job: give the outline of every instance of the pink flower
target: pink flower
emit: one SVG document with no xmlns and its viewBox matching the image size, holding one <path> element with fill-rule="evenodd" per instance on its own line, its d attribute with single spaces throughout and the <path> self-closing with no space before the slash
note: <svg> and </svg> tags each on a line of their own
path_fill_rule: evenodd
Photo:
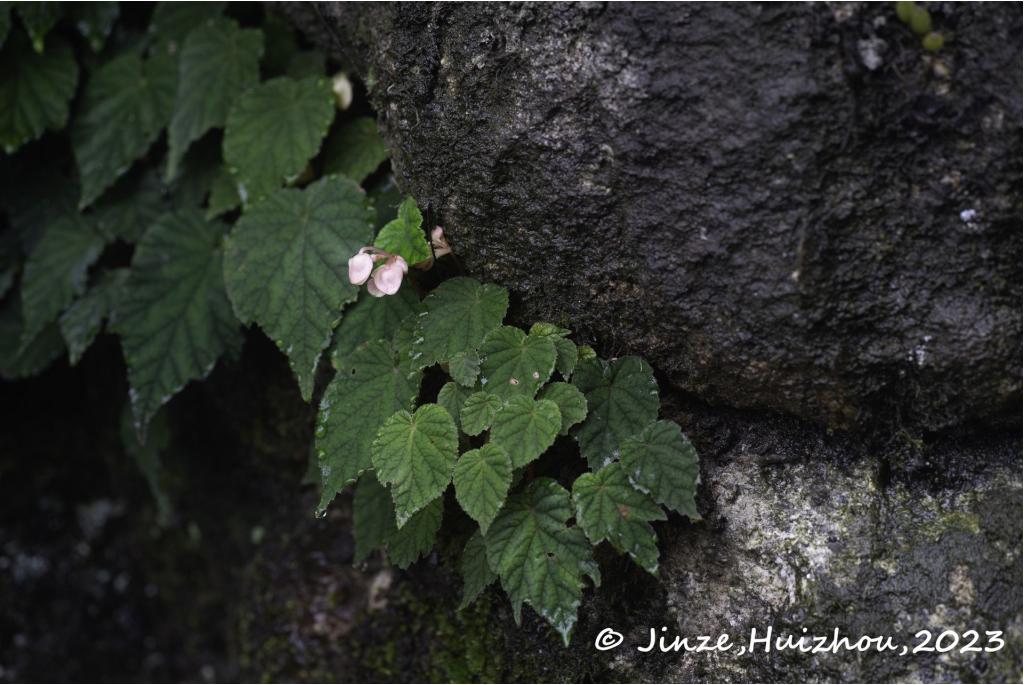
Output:
<svg viewBox="0 0 1024 685">
<path fill-rule="evenodd" d="M 434 254 L 436 259 L 452 252 L 446 240 L 442 226 L 436 226 L 431 233 L 431 242 L 434 248 Z"/>
<path fill-rule="evenodd" d="M 370 295 L 378 298 L 382 297 L 386 294 L 379 290 L 372 279 L 367 282 L 367 289 Z"/>
<path fill-rule="evenodd" d="M 408 270 L 408 266 L 405 260 L 399 256 L 391 256 L 385 265 L 378 268 L 373 274 L 372 286 L 370 289 L 371 294 L 374 294 L 373 290 L 378 290 L 383 294 L 388 295 L 392 295 L 398 292 L 404 276 Z"/>
<path fill-rule="evenodd" d="M 367 281 L 373 269 L 374 259 L 371 255 L 366 253 L 364 247 L 361 251 L 348 260 L 348 276 L 351 283 L 357 285 L 361 285 Z"/>
</svg>

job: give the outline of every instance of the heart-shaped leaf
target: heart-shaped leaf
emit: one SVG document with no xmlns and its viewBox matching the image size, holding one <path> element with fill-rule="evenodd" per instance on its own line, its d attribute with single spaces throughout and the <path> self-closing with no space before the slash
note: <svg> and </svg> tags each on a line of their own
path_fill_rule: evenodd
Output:
<svg viewBox="0 0 1024 685">
<path fill-rule="evenodd" d="M 21 299 L 16 295 L 6 299 L 5 303 L 0 309 L 0 377 L 7 379 L 15 379 L 26 378 L 37 374 L 46 368 L 64 352 L 65 346 L 57 325 L 52 323 L 44 327 L 25 349 L 19 350 L 23 327 Z"/>
<path fill-rule="evenodd" d="M 694 520 L 699 519 L 694 498 L 699 478 L 699 465 L 696 450 L 674 422 L 662 420 L 650 425 L 637 435 L 622 441 L 621 451 L 623 470 L 635 487 L 649 493 L 658 502 Z"/>
<path fill-rule="evenodd" d="M 259 29 L 241 29 L 233 19 L 219 18 L 206 22 L 188 34 L 179 58 L 179 79 L 172 118 L 168 130 L 167 178 L 176 176 L 178 164 L 190 144 L 213 127 L 224 127 L 231 107 L 241 94 L 259 81 L 259 61 L 263 51 L 263 35 Z"/>
<path fill-rule="evenodd" d="M 561 382 L 555 382 L 542 389 L 538 399 L 550 400 L 558 405 L 561 417 L 561 425 L 560 434 L 567 435 L 572 426 L 584 420 L 587 415 L 587 401 L 584 395 L 572 384 Z"/>
<path fill-rule="evenodd" d="M 557 356 L 556 361 L 556 368 L 566 381 L 571 377 L 578 359 L 578 353 L 577 346 L 566 337 L 572 332 L 549 323 L 535 323 L 529 331 L 530 336 L 548 337 L 555 346 Z"/>
<path fill-rule="evenodd" d="M 466 398 L 461 410 L 461 426 L 464 433 L 471 436 L 478 435 L 491 426 L 495 417 L 504 405 L 500 397 L 491 393 L 480 391 L 472 394 Z"/>
<path fill-rule="evenodd" d="M 85 88 L 71 131 L 72 145 L 82 185 L 80 207 L 87 207 L 131 167 L 132 163 L 144 155 L 171 118 L 177 83 L 176 59 L 166 54 L 158 53 L 143 61 L 137 54 L 129 52 L 108 62 L 93 73 Z"/>
<path fill-rule="evenodd" d="M 537 458 L 552 445 L 561 427 L 561 416 L 557 405 L 549 400 L 535 400 L 521 395 L 517 395 L 508 400 L 506 406 L 499 411 L 495 417 L 491 429 L 491 440 L 503 447 L 510 457 L 515 468 L 521 468 Z"/>
<path fill-rule="evenodd" d="M 335 114 L 334 98 L 327 79 L 311 77 L 300 80 L 280 76 L 250 89 L 237 98 L 228 116 L 223 143 L 224 159 L 238 180 L 239 194 L 244 204 L 249 205 L 281 186 L 286 180 L 298 178 L 311 158 L 315 156 Z"/>
<path fill-rule="evenodd" d="M 427 403 L 411 414 L 407 411 L 396 412 L 382 425 L 372 446 L 372 463 L 382 484 L 389 485 L 395 505 L 397 526 L 401 529 L 415 513 L 442 495 L 451 480 L 458 449 L 458 434 L 452 417 L 442 406 Z"/>
<path fill-rule="evenodd" d="M 222 223 L 206 221 L 198 210 L 181 210 L 164 216 L 145 233 L 136 248 L 128 281 L 118 304 L 113 327 L 120 334 L 128 371 L 136 430 L 143 439 L 146 426 L 157 410 L 189 381 L 206 377 L 221 354 L 241 344 L 240 330 L 225 293 L 221 246 L 225 229 Z"/>
<path fill-rule="evenodd" d="M 506 399 L 515 395 L 534 397 L 539 389 L 550 377 L 555 365 L 556 353 L 552 341 L 546 336 L 529 336 L 519 329 L 511 326 L 502 326 L 488 333 L 481 346 L 481 384 L 486 390 Z"/>
<path fill-rule="evenodd" d="M 78 67 L 71 49 L 62 39 L 51 40 L 47 50 L 41 54 L 34 52 L 20 33 L 14 35 L 0 54 L 0 146 L 8 154 L 12 154 L 22 145 L 39 137 L 47 130 L 58 130 L 64 127 L 68 117 L 69 104 L 78 82 Z"/>
<path fill-rule="evenodd" d="M 59 320 L 60 329 L 67 345 L 70 365 L 75 365 L 91 344 L 102 327 L 104 321 L 109 317 L 124 289 L 129 273 L 129 269 L 116 269 L 105 274 L 102 279 L 88 290 L 63 312 Z"/>
<path fill-rule="evenodd" d="M 361 290 L 356 302 L 344 310 L 343 317 L 335 333 L 331 354 L 331 360 L 336 369 L 345 365 L 345 360 L 362 342 L 380 339 L 391 340 L 404 320 L 417 314 L 421 309 L 419 299 L 414 288 L 403 288 L 393 296 L 377 298 L 372 296 L 365 290 Z"/>
<path fill-rule="evenodd" d="M 448 363 L 449 369 L 449 374 L 457 384 L 467 387 L 471 387 L 475 385 L 480 372 L 481 361 L 476 352 L 471 351 L 469 352 L 460 352 L 453 356 Z"/>
<path fill-rule="evenodd" d="M 527 603 L 558 631 L 567 646 L 571 637 L 582 592 L 584 574 L 590 575 L 597 583 L 596 568 L 591 555 L 591 547 L 581 529 L 567 524 L 573 513 L 568 492 L 552 479 L 540 478 L 529 483 L 523 491 L 511 496 L 485 536 L 489 566 L 498 573 L 503 588 L 509 596 L 517 623 L 520 621 L 522 603 Z"/>
<path fill-rule="evenodd" d="M 478 529 L 468 540 L 463 551 L 460 569 L 463 580 L 463 591 L 459 610 L 463 609 L 470 605 L 487 587 L 497 579 L 497 575 L 490 567 L 487 559 L 485 539 Z"/>
<path fill-rule="evenodd" d="M 481 531 L 486 532 L 505 500 L 512 480 L 512 464 L 505 450 L 497 444 L 489 443 L 480 448 L 468 451 L 461 456 L 455 466 L 453 478 L 457 500 L 467 514 L 479 523 Z"/>
<path fill-rule="evenodd" d="M 310 400 L 316 366 L 339 319 L 342 306 L 356 298 L 358 288 L 347 281 L 347 261 L 372 235 L 371 216 L 364 194 L 352 181 L 328 176 L 303 189 L 280 189 L 247 210 L 234 227 L 227 243 L 225 261 L 225 276 L 228 293 L 237 315 L 245 323 L 257 322 L 287 355 L 298 380 L 303 399 Z"/>
<path fill-rule="evenodd" d="M 443 498 L 437 498 L 418 511 L 401 527 L 391 533 L 388 543 L 388 554 L 391 562 L 400 568 L 404 569 L 431 550 L 434 545 L 437 532 L 440 528 L 443 518 Z"/>
<path fill-rule="evenodd" d="M 359 117 L 348 122 L 331 133 L 324 144 L 323 155 L 323 174 L 341 174 L 361 184 L 371 174 L 388 158 L 388 149 L 378 132 L 376 123 L 372 117 Z"/>
<path fill-rule="evenodd" d="M 366 343 L 351 354 L 328 386 L 321 401 L 316 431 L 316 446 L 322 481 L 320 511 L 324 510 L 338 492 L 372 466 L 371 446 L 380 428 L 396 411 L 412 409 L 422 376 L 420 372 L 409 372 L 408 366 L 401 362 L 389 343 L 377 340 Z"/>
<path fill-rule="evenodd" d="M 423 218 L 421 213 L 413 199 L 406 197 L 399 207 L 397 217 L 382 227 L 374 242 L 374 246 L 389 253 L 401 256 L 411 266 L 430 259 L 432 255 L 429 245 L 426 240 L 422 225 Z"/>
<path fill-rule="evenodd" d="M 464 387 L 450 381 L 444 385 L 439 392 L 437 402 L 440 406 L 444 407 L 453 418 L 456 425 L 461 427 L 461 409 L 467 399 L 472 392 L 472 389 Z"/>
<path fill-rule="evenodd" d="M 658 388 L 651 368 L 642 358 L 631 356 L 617 359 L 609 363 L 599 359 L 587 360 L 579 365 L 572 381 L 585 395 L 588 405 L 587 419 L 572 431 L 583 454 L 594 471 L 619 458 L 621 441 L 637 434 L 656 419 L 659 405 Z"/>
<path fill-rule="evenodd" d="M 366 560 L 373 550 L 384 546 L 396 530 L 393 504 L 387 489 L 381 485 L 372 471 L 362 474 L 357 482 L 353 499 L 353 535 L 355 542 L 354 563 L 358 564 Z"/>
<path fill-rule="evenodd" d="M 99 258 L 104 246 L 104 240 L 82 216 L 72 211 L 61 214 L 47 225 L 42 238 L 32 251 L 25 265 L 21 292 L 24 316 L 24 327 L 21 340 L 22 350 L 34 339 L 46 325 L 54 322 L 75 297 L 83 293 L 86 286 L 88 268 Z"/>
<path fill-rule="evenodd" d="M 413 347 L 414 362 L 423 367 L 450 360 L 455 354 L 477 350 L 488 332 L 500 325 L 508 306 L 508 290 L 492 284 L 483 285 L 471 278 L 457 277 L 442 282 L 423 302 L 425 311 L 420 318 L 419 333 Z"/>
<path fill-rule="evenodd" d="M 657 574 L 659 554 L 655 532 L 648 521 L 666 519 L 664 512 L 654 501 L 631 485 L 619 463 L 612 463 L 596 472 L 582 474 L 573 484 L 572 492 L 577 522 L 595 546 L 606 539 L 619 553 L 627 553 L 643 568 L 653 574 Z"/>
</svg>

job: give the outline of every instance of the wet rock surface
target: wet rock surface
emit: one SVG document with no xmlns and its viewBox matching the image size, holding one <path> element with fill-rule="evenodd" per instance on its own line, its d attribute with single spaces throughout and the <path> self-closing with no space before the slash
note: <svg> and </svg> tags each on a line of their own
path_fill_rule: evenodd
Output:
<svg viewBox="0 0 1024 685">
<path fill-rule="evenodd" d="M 1020 679 L 1021 520 L 1020 437 L 1006 432 L 955 432 L 918 439 L 904 433 L 872 448 L 788 418 L 715 408 L 666 392 L 664 414 L 682 424 L 702 454 L 701 523 L 676 517 L 656 525 L 661 547 L 661 577 L 653 578 L 628 559 L 598 548 L 604 585 L 586 593 L 575 638 L 569 649 L 530 609 L 516 627 L 508 602 L 496 588 L 467 611 L 457 612 L 461 581 L 453 570 L 471 526 L 450 506 L 437 551 L 404 572 L 387 568 L 379 556 L 353 569 L 349 499 L 342 495 L 323 520 L 312 516 L 319 495 L 303 474 L 310 448 L 312 409 L 300 401 L 286 362 L 262 335 L 251 334 L 242 354 L 170 404 L 171 445 L 161 456 L 161 483 L 171 510 L 165 525 L 144 478 L 120 445 L 117 429 L 122 386 L 108 381 L 120 362 L 115 341 L 104 337 L 75 370 L 60 364 L 35 382 L 3 385 L 0 403 L 9 422 L 0 459 L 5 496 L 0 502 L 0 681 L 55 680 L 503 681 L 528 682 L 863 680 L 1011 681 Z M 1003 630 L 1008 646 L 996 654 L 923 654 L 913 658 L 701 655 L 635 651 L 662 625 L 668 634 L 749 636 L 749 630 L 822 634 L 838 628 L 846 635 L 890 635 L 904 643 L 918 630 Z M 622 648 L 594 651 L 593 640 L 607 626 L 625 635 Z"/>
<path fill-rule="evenodd" d="M 931 7 L 934 23 L 948 38 L 941 52 L 929 54 L 888 5 L 862 3 L 741 5 L 463 4 L 326 4 L 284 5 L 306 34 L 353 65 L 366 80 L 401 185 L 444 224 L 458 257 L 471 273 L 510 287 L 524 319 L 560 322 L 597 341 L 607 354 L 642 353 L 678 387 L 714 403 L 779 410 L 833 426 L 873 427 L 880 423 L 936 429 L 971 419 L 1013 422 L 1020 401 L 1021 17 L 1013 6 L 952 4 Z"/>
<path fill-rule="evenodd" d="M 691 427 L 705 457 L 700 505 L 703 521 L 691 524 L 677 517 L 656 526 L 661 543 L 660 577 L 656 580 L 627 559 L 600 552 L 603 586 L 586 594 L 573 644 L 565 650 L 552 631 L 528 609 L 521 627 L 514 626 L 507 601 L 494 587 L 470 610 L 456 612 L 461 582 L 451 570 L 460 553 L 458 521 L 447 520 L 448 535 L 436 553 L 404 572 L 386 569 L 377 558 L 362 569 L 350 569 L 351 543 L 337 543 L 349 530 L 347 500 L 334 509 L 327 529 L 317 522 L 284 522 L 293 528 L 264 550 L 247 575 L 244 609 L 250 614 L 240 634 L 248 675 L 300 680 L 324 678 L 366 681 L 689 682 L 861 681 L 1011 682 L 1021 675 L 1021 492 L 1018 438 L 949 438 L 936 446 L 919 446 L 901 439 L 872 456 L 844 440 L 804 430 L 798 438 L 788 422 L 719 416 L 690 406 L 675 415 Z M 829 636 L 891 638 L 896 651 L 804 654 L 795 649 L 738 655 L 755 628 L 762 638 L 770 626 L 774 636 Z M 667 638 L 729 635 L 735 648 L 725 653 L 639 652 L 649 644 L 651 628 Z M 931 645 L 945 631 L 956 631 L 958 645 L 949 652 L 901 653 L 921 643 L 920 629 L 931 631 Z M 1000 631 L 1006 646 L 994 653 L 960 652 L 977 630 L 981 646 L 991 646 L 985 631 Z M 594 639 L 606 627 L 623 634 L 623 645 L 608 652 L 594 649 Z M 955 478 L 912 467 L 919 460 L 943 464 Z"/>
</svg>

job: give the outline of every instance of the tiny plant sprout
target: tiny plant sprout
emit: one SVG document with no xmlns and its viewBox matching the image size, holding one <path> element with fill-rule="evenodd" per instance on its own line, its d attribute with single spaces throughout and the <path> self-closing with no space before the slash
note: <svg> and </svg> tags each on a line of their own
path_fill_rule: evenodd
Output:
<svg viewBox="0 0 1024 685">
<path fill-rule="evenodd" d="M 895 2 L 895 8 L 897 16 L 903 23 L 909 23 L 915 6 L 915 2 L 905 1 Z"/>
<path fill-rule="evenodd" d="M 915 5 L 912 11 L 909 24 L 913 32 L 922 36 L 929 33 L 932 28 L 932 22 L 930 14 L 926 9 Z"/>
<path fill-rule="evenodd" d="M 922 40 L 922 44 L 925 50 L 935 53 L 942 49 L 944 42 L 944 36 L 940 33 L 933 31 L 924 36 Z"/>
<path fill-rule="evenodd" d="M 344 72 L 339 72 L 332 78 L 332 90 L 335 96 L 337 108 L 342 111 L 347 110 L 352 103 L 353 95 L 352 83 Z"/>
</svg>

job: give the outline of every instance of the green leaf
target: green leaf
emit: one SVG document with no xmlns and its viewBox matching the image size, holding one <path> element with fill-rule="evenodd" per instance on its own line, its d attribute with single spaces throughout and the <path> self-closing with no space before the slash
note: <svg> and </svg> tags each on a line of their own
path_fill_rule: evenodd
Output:
<svg viewBox="0 0 1024 685">
<path fill-rule="evenodd" d="M 411 414 L 407 411 L 397 412 L 382 425 L 371 448 L 373 465 L 382 484 L 391 486 L 392 497 L 395 503 L 397 525 L 402 528 L 414 514 L 442 494 L 451 480 L 458 449 L 458 435 L 452 416 L 441 406 L 427 403 Z"/>
<path fill-rule="evenodd" d="M 353 501 L 353 533 L 355 541 L 354 563 L 359 564 L 368 558 L 372 551 L 385 545 L 396 530 L 393 506 L 389 493 L 379 482 L 373 472 L 367 472 L 360 477 L 356 486 Z"/>
<path fill-rule="evenodd" d="M 464 609 L 477 599 L 486 588 L 497 579 L 497 575 L 490 567 L 487 559 L 485 539 L 478 529 L 469 539 L 464 548 L 461 563 L 461 574 L 463 578 L 463 592 L 459 610 Z"/>
<path fill-rule="evenodd" d="M 572 384 L 561 382 L 555 382 L 542 389 L 539 398 L 552 401 L 558 405 L 561 418 L 561 428 L 559 432 L 562 435 L 567 435 L 570 428 L 585 419 L 587 415 L 587 401 L 584 395 Z"/>
<path fill-rule="evenodd" d="M 259 63 L 263 50 L 263 33 L 257 29 L 241 29 L 234 20 L 225 18 L 211 20 L 195 29 L 186 38 L 179 62 L 179 77 L 173 115 L 168 130 L 167 179 L 173 178 L 177 172 L 177 166 L 188 146 L 212 128 L 225 126 L 231 106 L 243 92 L 259 82 Z"/>
<path fill-rule="evenodd" d="M 15 34 L 0 55 L 0 145 L 7 154 L 13 154 L 21 145 L 38 138 L 47 130 L 58 130 L 64 127 L 68 117 L 69 104 L 78 83 L 78 67 L 71 49 L 63 40 L 53 39 L 45 53 L 39 54 L 31 50 L 20 34 Z"/>
<path fill-rule="evenodd" d="M 71 19 L 78 31 L 87 41 L 93 52 L 100 52 L 103 48 L 113 29 L 119 15 L 119 6 L 117 2 L 103 1 L 93 2 L 75 2 L 71 4 L 69 10 Z"/>
<path fill-rule="evenodd" d="M 438 394 L 437 403 L 441 406 L 445 408 L 454 420 L 456 426 L 461 426 L 461 420 L 460 412 L 462 407 L 472 390 L 464 387 L 452 382 L 448 382 L 442 387 Z"/>
<path fill-rule="evenodd" d="M 119 179 L 115 184 L 94 206 L 92 217 L 97 228 L 107 241 L 119 239 L 129 243 L 135 243 L 150 225 L 156 222 L 169 208 L 165 196 L 165 188 L 154 170 L 147 169 L 142 173 L 130 174 Z"/>
<path fill-rule="evenodd" d="M 635 487 L 649 493 L 658 502 L 694 520 L 700 520 L 694 498 L 699 478 L 698 456 L 694 448 L 676 423 L 662 420 L 651 424 L 636 436 L 623 440 L 621 447 L 621 458 L 624 471 Z"/>
<path fill-rule="evenodd" d="M 580 362 L 597 359 L 596 351 L 590 345 L 583 345 L 578 348 L 578 361 Z"/>
<path fill-rule="evenodd" d="M 222 14 L 225 2 L 183 2 L 158 2 L 150 20 L 149 30 L 158 46 L 163 46 L 169 43 L 176 46 L 184 41 L 191 30 L 210 19 Z"/>
<path fill-rule="evenodd" d="M 239 207 L 241 203 L 234 177 L 222 166 L 212 177 L 206 214 L 207 218 L 214 218 Z"/>
<path fill-rule="evenodd" d="M 252 88 L 237 98 L 228 116 L 223 146 L 224 158 L 238 182 L 239 192 L 244 204 L 249 205 L 289 180 L 297 178 L 302 174 L 309 160 L 315 156 L 335 114 L 333 96 L 328 81 L 311 77 L 301 80 L 279 77 Z"/>
<path fill-rule="evenodd" d="M 548 337 L 554 339 L 559 339 L 564 338 L 571 334 L 570 330 L 562 328 L 553 324 L 544 322 L 533 323 L 528 334 L 540 337 Z"/>
<path fill-rule="evenodd" d="M 171 196 L 175 204 L 179 206 L 200 207 L 207 203 L 207 199 L 218 176 L 227 172 L 221 156 L 221 137 L 217 132 L 205 136 L 191 145 L 180 164 L 178 176 L 168 184 Z M 235 182 L 232 176 L 229 182 L 234 186 Z"/>
<path fill-rule="evenodd" d="M 407 365 L 401 363 L 389 344 L 383 341 L 372 341 L 354 351 L 329 384 L 321 401 L 316 432 L 316 444 L 322 483 L 320 510 L 324 510 L 342 488 L 371 467 L 371 446 L 379 428 L 398 410 L 411 410 L 420 385 L 422 373 L 409 373 Z"/>
<path fill-rule="evenodd" d="M 116 269 L 106 273 L 100 281 L 86 292 L 64 311 L 59 320 L 60 329 L 68 348 L 69 361 L 72 366 L 76 365 L 102 328 L 103 322 L 109 317 L 124 289 L 129 273 L 129 269 Z"/>
<path fill-rule="evenodd" d="M 584 473 L 574 482 L 572 492 L 577 522 L 595 546 L 606 539 L 619 553 L 627 553 L 643 568 L 652 574 L 657 574 L 659 554 L 655 532 L 648 521 L 663 520 L 667 517 L 658 505 L 646 495 L 633 488 L 619 463 L 612 463 L 593 473 Z"/>
<path fill-rule="evenodd" d="M 422 225 L 423 217 L 413 198 L 406 198 L 400 205 L 397 217 L 382 228 L 375 239 L 374 246 L 384 251 L 401 256 L 411 266 L 430 259 L 432 255 L 430 247 L 426 240 Z"/>
<path fill-rule="evenodd" d="M 471 436 L 478 435 L 489 428 L 498 412 L 503 408 L 503 402 L 500 397 L 489 392 L 481 391 L 472 394 L 467 397 L 461 409 L 461 422 L 463 432 Z"/>
<path fill-rule="evenodd" d="M 656 419 L 659 406 L 658 388 L 651 368 L 642 358 L 630 356 L 617 359 L 609 363 L 599 359 L 588 360 L 578 366 L 572 382 L 585 394 L 588 405 L 588 415 L 585 422 L 572 431 L 584 456 L 594 471 L 619 458 L 620 442 L 637 434 Z"/>
<path fill-rule="evenodd" d="M 225 294 L 221 244 L 225 227 L 220 222 L 207 222 L 198 210 L 190 209 L 167 214 L 146 231 L 136 248 L 132 261 L 131 273 L 115 314 L 112 328 L 120 334 L 128 371 L 136 430 L 143 437 L 147 425 L 158 409 L 191 380 L 203 378 L 211 371 L 219 356 L 241 344 L 240 330 Z"/>
<path fill-rule="evenodd" d="M 566 525 L 573 513 L 568 492 L 556 482 L 548 478 L 539 478 L 528 484 L 524 490 L 511 496 L 485 536 L 489 566 L 498 573 L 503 588 L 510 598 L 517 624 L 520 620 L 522 603 L 527 603 L 559 632 L 567 647 L 576 621 L 576 613 L 581 599 L 584 573 L 596 577 L 590 545 L 580 528 Z"/>
<path fill-rule="evenodd" d="M 342 174 L 361 184 L 370 175 L 388 158 L 388 149 L 378 132 L 376 123 L 372 117 L 360 117 L 347 122 L 329 135 L 323 149 L 323 174 Z"/>
<path fill-rule="evenodd" d="M 15 4 L 26 30 L 32 41 L 34 50 L 38 53 L 43 53 L 45 45 L 44 40 L 46 36 L 61 18 L 63 7 L 61 2 L 19 2 Z"/>
<path fill-rule="evenodd" d="M 360 291 L 357 301 L 345 310 L 341 322 L 336 331 L 331 352 L 331 359 L 335 368 L 342 368 L 347 357 L 363 342 L 377 339 L 392 340 L 402 322 L 420 312 L 420 302 L 414 288 L 402 288 L 393 296 L 377 298 L 372 296 L 365 290 Z"/>
<path fill-rule="evenodd" d="M 549 338 L 529 335 L 512 326 L 503 326 L 488 333 L 482 344 L 480 351 L 483 358 L 481 365 L 481 386 L 504 399 L 517 395 L 533 398 L 539 389 L 550 377 L 554 369 L 556 354 L 554 346 Z"/>
<path fill-rule="evenodd" d="M 425 311 L 420 318 L 420 332 L 413 348 L 413 356 L 416 363 L 423 367 L 447 361 L 460 352 L 467 352 L 477 349 L 487 333 L 501 324 L 508 306 L 508 290 L 492 284 L 483 285 L 471 278 L 458 277 L 443 281 L 423 302 Z"/>
<path fill-rule="evenodd" d="M 392 533 L 388 543 L 388 554 L 390 561 L 400 568 L 405 569 L 422 556 L 430 552 L 434 545 L 437 532 L 440 528 L 443 517 L 443 498 L 437 498 L 415 513 L 403 526 Z"/>
<path fill-rule="evenodd" d="M 578 351 L 576 345 L 566 337 L 572 332 L 549 323 L 534 323 L 528 334 L 532 336 L 549 338 L 555 346 L 556 354 L 556 368 L 567 381 L 571 376 L 578 360 Z"/>
<path fill-rule="evenodd" d="M 7 299 L 6 303 L 0 310 L 0 377 L 7 379 L 18 379 L 30 377 L 44 370 L 64 352 L 64 343 L 57 325 L 52 323 L 44 327 L 34 339 L 22 350 L 18 350 L 23 328 L 21 298 L 16 295 Z"/>
<path fill-rule="evenodd" d="M 103 249 L 104 240 L 83 217 L 73 213 L 65 213 L 48 225 L 42 238 L 33 250 L 25 265 L 22 286 L 23 313 L 25 324 L 21 339 L 22 349 L 33 340 L 46 325 L 54 322 L 75 297 L 85 291 L 89 267 L 97 260 Z"/>
<path fill-rule="evenodd" d="M 480 358 L 476 352 L 471 351 L 469 352 L 460 352 L 454 355 L 449 361 L 449 374 L 455 382 L 463 386 L 470 387 L 475 385 L 480 372 Z"/>
<path fill-rule="evenodd" d="M 407 317 L 402 320 L 393 337 L 393 342 L 398 353 L 405 363 L 412 369 L 421 369 L 422 367 L 418 364 L 413 363 L 413 351 L 414 339 L 418 333 L 419 315 Z M 419 310 L 422 311 L 422 303 Z"/>
<path fill-rule="evenodd" d="M 577 347 L 572 341 L 565 339 L 558 339 L 553 341 L 556 349 L 556 368 L 565 380 L 570 379 L 576 366 L 578 359 L 578 351 Z"/>
<path fill-rule="evenodd" d="M 465 512 L 479 524 L 482 532 L 486 533 L 506 498 L 512 481 L 512 465 L 509 457 L 501 446 L 493 443 L 489 443 L 480 448 L 465 452 L 458 460 L 455 466 L 453 478 L 457 500 Z"/>
<path fill-rule="evenodd" d="M 339 320 L 342 306 L 356 298 L 358 289 L 347 279 L 347 260 L 367 243 L 372 233 L 371 216 L 364 195 L 353 182 L 328 176 L 303 189 L 279 189 L 264 201 L 250 207 L 236 224 L 227 242 L 225 262 L 225 276 L 228 293 L 237 315 L 245 323 L 257 322 L 287 355 L 298 380 L 303 399 L 310 400 L 316 366 Z"/>
<path fill-rule="evenodd" d="M 515 468 L 521 468 L 536 459 L 553 444 L 561 425 L 561 416 L 557 405 L 549 400 L 536 400 L 518 394 L 508 400 L 506 406 L 499 411 L 495 417 L 491 429 L 491 440 L 505 448 Z"/>
<path fill-rule="evenodd" d="M 82 185 L 82 193 L 79 206 L 83 208 L 89 205 L 146 153 L 170 118 L 177 84 L 175 59 L 163 55 L 155 55 L 144 62 L 136 54 L 128 53 L 114 59 L 97 70 L 86 85 L 71 131 L 72 145 Z"/>
</svg>

